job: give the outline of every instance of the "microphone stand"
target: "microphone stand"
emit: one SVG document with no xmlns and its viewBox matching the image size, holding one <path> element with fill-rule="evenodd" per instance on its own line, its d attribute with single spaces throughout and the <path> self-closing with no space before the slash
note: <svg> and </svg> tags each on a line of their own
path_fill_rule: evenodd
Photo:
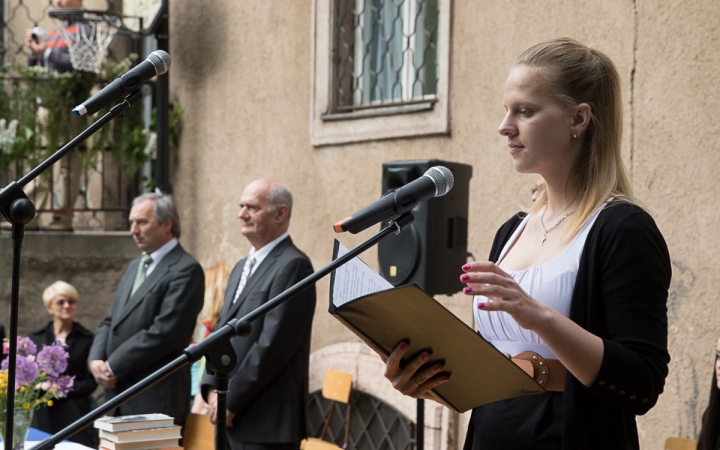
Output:
<svg viewBox="0 0 720 450">
<path fill-rule="evenodd" d="M 20 258 L 25 226 L 36 216 L 36 207 L 28 198 L 22 188 L 46 170 L 111 120 L 122 116 L 127 108 L 133 106 L 143 97 L 139 90 L 130 94 L 119 104 L 56 152 L 17 182 L 13 181 L 0 191 L 0 210 L 8 222 L 12 224 L 12 237 L 13 252 L 9 347 L 7 403 L 6 414 L 4 444 L 4 450 L 12 450 L 14 413 L 17 343 L 17 331 L 18 319 Z"/>
<path fill-rule="evenodd" d="M 398 234 L 410 225 L 414 219 L 411 213 L 405 213 L 392 221 L 377 234 L 344 255 L 334 260 L 323 268 L 307 277 L 241 318 L 232 320 L 199 343 L 186 348 L 183 354 L 120 394 L 79 419 L 54 435 L 40 442 L 33 450 L 50 450 L 56 444 L 73 435 L 94 422 L 94 420 L 131 399 L 146 389 L 178 370 L 195 362 L 203 356 L 207 356 L 207 370 L 215 373 L 218 382 L 216 388 L 218 406 L 216 428 L 216 450 L 225 450 L 227 441 L 226 434 L 226 400 L 228 375 L 237 362 L 235 352 L 229 340 L 236 336 L 247 337 L 252 329 L 251 322 L 266 314 L 350 260 L 365 251 L 387 236 L 393 233 Z"/>
</svg>

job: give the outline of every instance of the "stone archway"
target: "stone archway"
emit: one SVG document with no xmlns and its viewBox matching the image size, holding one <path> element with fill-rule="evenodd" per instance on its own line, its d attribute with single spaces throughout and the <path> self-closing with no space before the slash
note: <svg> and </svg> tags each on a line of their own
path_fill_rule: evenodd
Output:
<svg viewBox="0 0 720 450">
<path fill-rule="evenodd" d="M 321 390 L 325 375 L 328 370 L 337 370 L 353 374 L 353 388 L 378 399 L 388 404 L 414 423 L 416 422 L 416 400 L 402 395 L 393 389 L 391 385 L 384 377 L 384 365 L 379 356 L 363 343 L 355 342 L 343 342 L 324 347 L 313 352 L 310 357 L 310 368 L 309 389 L 311 393 Z M 424 446 L 425 450 L 455 450 L 457 446 L 457 421 L 455 416 L 446 408 L 440 404 L 432 401 L 425 401 L 425 413 Z"/>
</svg>

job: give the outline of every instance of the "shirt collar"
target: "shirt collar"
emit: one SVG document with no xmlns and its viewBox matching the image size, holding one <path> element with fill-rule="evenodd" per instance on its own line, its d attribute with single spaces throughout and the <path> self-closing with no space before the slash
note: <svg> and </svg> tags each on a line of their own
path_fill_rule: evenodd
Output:
<svg viewBox="0 0 720 450">
<path fill-rule="evenodd" d="M 274 240 L 265 245 L 258 250 L 253 247 L 249 250 L 248 257 L 253 256 L 256 262 L 253 268 L 253 273 L 255 268 L 259 266 L 259 265 L 279 243 L 290 235 L 287 233 L 288 232 L 284 233 Z"/>
<path fill-rule="evenodd" d="M 173 237 L 172 239 L 152 253 L 150 255 L 152 259 L 152 265 L 156 265 L 173 249 L 178 245 L 178 239 Z M 145 254 L 145 252 L 142 253 Z"/>
</svg>

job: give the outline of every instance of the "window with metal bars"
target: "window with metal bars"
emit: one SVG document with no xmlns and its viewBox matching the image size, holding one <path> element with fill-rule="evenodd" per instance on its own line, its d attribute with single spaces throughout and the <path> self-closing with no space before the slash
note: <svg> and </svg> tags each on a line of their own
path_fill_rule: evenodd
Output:
<svg viewBox="0 0 720 450">
<path fill-rule="evenodd" d="M 414 423 L 390 405 L 371 395 L 357 390 L 353 390 L 350 397 L 351 406 L 348 449 L 361 450 L 415 450 L 415 427 Z M 311 436 L 319 436 L 324 423 L 325 416 L 331 404 L 331 400 L 325 399 L 319 390 L 310 394 L 308 423 Z M 344 406 L 336 407 L 331 419 L 324 439 L 339 446 L 343 445 L 345 430 L 345 416 L 346 410 Z"/>
<path fill-rule="evenodd" d="M 431 107 L 437 96 L 438 88 L 438 56 L 439 0 L 337 0 L 334 10 L 334 64 L 332 77 L 333 99 L 330 115 L 372 110 L 381 115 L 383 108 L 411 105 Z"/>
</svg>

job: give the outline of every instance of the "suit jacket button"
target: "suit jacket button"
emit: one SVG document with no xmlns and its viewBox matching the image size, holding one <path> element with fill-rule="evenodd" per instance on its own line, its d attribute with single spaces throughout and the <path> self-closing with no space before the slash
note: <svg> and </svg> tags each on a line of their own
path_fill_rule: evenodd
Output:
<svg viewBox="0 0 720 450">
<path fill-rule="evenodd" d="M 610 390 L 614 390 L 615 389 L 615 385 L 610 385 L 609 388 Z"/>
<path fill-rule="evenodd" d="M 605 384 L 605 381 L 601 380 L 597 383 L 601 386 Z"/>
<path fill-rule="evenodd" d="M 631 400 L 635 400 L 636 398 L 636 396 L 635 395 L 631 395 L 630 398 Z"/>
</svg>

